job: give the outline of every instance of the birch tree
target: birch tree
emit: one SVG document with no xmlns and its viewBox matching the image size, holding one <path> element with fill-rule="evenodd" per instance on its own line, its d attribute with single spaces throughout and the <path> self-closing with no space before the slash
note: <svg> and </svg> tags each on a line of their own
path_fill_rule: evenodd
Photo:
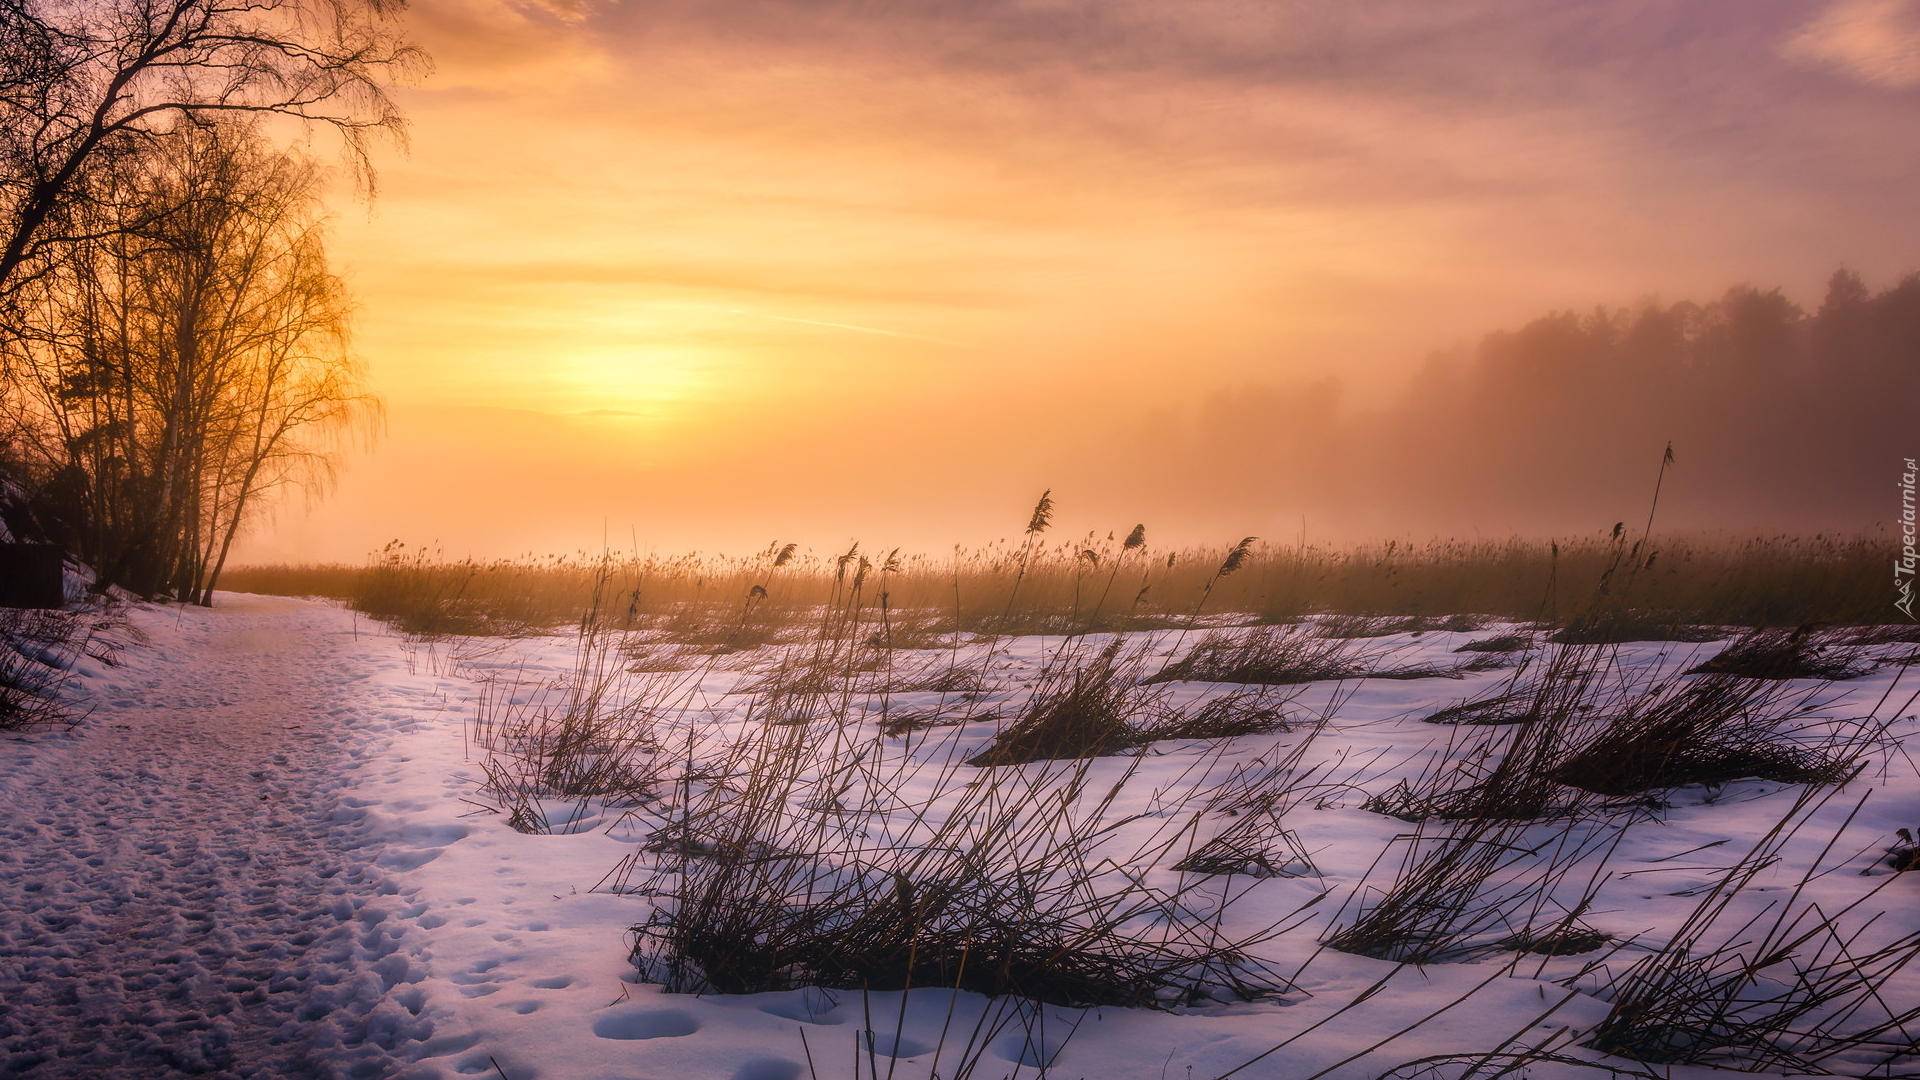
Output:
<svg viewBox="0 0 1920 1080">
<path fill-rule="evenodd" d="M 192 124 L 122 164 L 115 200 L 103 205 L 122 220 L 102 221 L 23 292 L 34 331 L 14 342 L 15 392 L 9 397 L 9 420 L 64 503 L 56 508 L 73 533 L 67 539 L 110 580 L 138 591 L 206 603 L 238 531 L 263 492 L 293 480 L 325 475 L 330 435 L 378 407 L 361 388 L 359 365 L 348 350 L 348 299 L 326 262 L 319 171 L 313 163 L 270 146 L 249 124 Z"/>
</svg>

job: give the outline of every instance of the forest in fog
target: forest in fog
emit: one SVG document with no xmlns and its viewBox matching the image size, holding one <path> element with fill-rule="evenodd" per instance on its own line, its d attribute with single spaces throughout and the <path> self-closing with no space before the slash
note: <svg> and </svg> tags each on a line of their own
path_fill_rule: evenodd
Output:
<svg viewBox="0 0 1920 1080">
<path fill-rule="evenodd" d="M 1370 534 L 1545 532 L 1582 522 L 1591 530 L 1646 510 L 1664 447 L 1671 441 L 1678 465 L 1671 482 L 1682 497 L 1662 507 L 1662 521 L 1677 527 L 1798 531 L 1870 528 L 1896 514 L 1899 459 L 1912 454 L 1916 403 L 1920 403 L 1920 273 L 1877 290 L 1842 268 L 1811 312 L 1778 289 L 1735 286 L 1716 299 L 1555 312 L 1430 357 L 1419 372 L 1377 403 L 1362 403 L 1335 377 L 1214 393 L 1169 447 L 1166 434 L 1147 432 L 1143 464 L 1168 491 L 1184 491 L 1195 509 L 1237 492 L 1273 492 L 1283 500 L 1363 526 Z"/>
</svg>

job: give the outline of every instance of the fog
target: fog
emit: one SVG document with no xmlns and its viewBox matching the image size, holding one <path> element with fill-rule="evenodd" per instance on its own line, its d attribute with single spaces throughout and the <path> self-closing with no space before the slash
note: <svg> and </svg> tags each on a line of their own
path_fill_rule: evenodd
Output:
<svg viewBox="0 0 1920 1080">
<path fill-rule="evenodd" d="M 943 399 L 892 397 L 885 386 L 848 389 L 829 410 L 742 406 L 721 427 L 661 431 L 625 416 L 488 408 L 396 409 L 384 441 L 356 458 L 330 504 L 283 507 L 250 561 L 321 557 L 353 562 L 390 539 L 439 544 L 453 556 L 640 549 L 750 551 L 778 537 L 826 549 L 856 539 L 936 552 L 1016 534 L 1039 491 L 1053 489 L 1063 532 L 1108 533 L 1145 521 L 1159 543 L 1226 543 L 1252 533 L 1274 542 L 1571 535 L 1646 521 L 1659 482 L 1659 528 L 1723 534 L 1857 532 L 1891 520 L 1901 459 L 1915 454 L 1915 402 L 1920 400 L 1920 276 L 1872 286 L 1841 270 L 1819 301 L 1803 304 L 1777 290 L 1739 284 L 1717 297 L 1553 312 L 1431 355 L 1402 378 L 1368 382 L 1334 376 L 1190 388 L 1174 364 L 1156 386 L 1087 380 L 957 390 Z"/>
</svg>

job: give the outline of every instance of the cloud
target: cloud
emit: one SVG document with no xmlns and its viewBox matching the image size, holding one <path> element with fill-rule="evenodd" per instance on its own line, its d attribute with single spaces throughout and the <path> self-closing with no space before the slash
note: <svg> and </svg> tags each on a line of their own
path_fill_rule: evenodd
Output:
<svg viewBox="0 0 1920 1080">
<path fill-rule="evenodd" d="M 1302 468 L 1329 404 L 1243 389 L 1339 375 L 1356 407 L 1377 399 L 1427 351 L 1550 310 L 1757 282 L 1812 300 L 1840 260 L 1878 280 L 1912 269 L 1920 224 L 1910 205 L 1920 146 L 1909 138 L 1913 84 L 1920 0 L 1473 0 L 1322 5 L 1306 0 L 888 0 L 410 0 L 407 16 L 440 72 L 406 95 L 414 120 L 414 154 L 386 165 L 378 218 L 343 206 L 333 251 L 363 296 L 358 341 L 395 408 L 390 446 L 360 468 L 331 509 L 333 555 L 352 559 L 391 536 L 469 535 L 501 552 L 596 538 L 623 514 L 696 544 L 755 538 L 769 521 L 892 536 L 933 548 L 1025 510 L 1042 487 L 1082 488 L 1126 525 L 1148 512 L 1223 536 L 1296 530 L 1315 476 Z M 1138 442 L 1131 416 L 1195 416 L 1160 464 L 1115 465 L 1113 448 Z M 419 403 L 520 405 L 546 411 L 416 420 Z"/>
<path fill-rule="evenodd" d="M 607 75 L 608 63 L 604 50 L 579 28 L 592 11 L 584 0 L 416 0 L 407 7 L 409 35 L 435 58 L 435 73 L 424 88 L 431 93 L 458 90 L 515 91 L 597 81 Z"/>
<path fill-rule="evenodd" d="M 590 14 L 594 6 L 591 0 L 523 0 L 520 6 L 546 12 L 554 17 L 567 22 L 580 22 Z"/>
<path fill-rule="evenodd" d="M 1863 83 L 1899 89 L 1920 85 L 1920 16 L 1911 0 L 1840 0 L 1811 22 L 1781 48 L 1787 59 L 1832 69 Z"/>
</svg>

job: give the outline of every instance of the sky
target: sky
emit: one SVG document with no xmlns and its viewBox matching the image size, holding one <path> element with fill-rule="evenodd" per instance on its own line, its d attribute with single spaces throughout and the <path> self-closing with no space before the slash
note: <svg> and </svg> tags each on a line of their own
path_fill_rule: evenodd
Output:
<svg viewBox="0 0 1920 1080">
<path fill-rule="evenodd" d="M 1221 463 L 1204 449 L 1224 406 L 1282 396 L 1351 410 L 1402 392 L 1427 357 L 1554 310 L 1715 296 L 1743 281 L 1817 307 L 1827 276 L 1844 264 L 1879 289 L 1920 266 L 1912 177 L 1920 175 L 1920 3 L 1913 0 L 1350 3 L 1106 0 L 543 0 L 411 0 L 402 21 L 435 70 L 397 94 L 410 120 L 409 146 L 380 149 L 374 198 L 339 185 L 331 253 L 357 298 L 356 348 L 386 409 L 378 438 L 348 440 L 325 499 L 288 491 L 245 541 L 236 561 L 358 561 L 393 538 L 463 557 L 601 549 L 752 551 L 776 540 L 940 550 L 1018 533 L 1041 490 L 1052 489 L 1062 531 L 1121 531 L 1142 520 L 1167 542 L 1228 542 L 1248 534 L 1348 539 L 1441 526 L 1311 501 L 1285 460 L 1215 500 L 1186 497 Z M 1240 444 L 1302 417 L 1240 409 Z M 1491 536 L 1543 525 L 1527 514 L 1494 514 L 1473 526 Z"/>
</svg>

